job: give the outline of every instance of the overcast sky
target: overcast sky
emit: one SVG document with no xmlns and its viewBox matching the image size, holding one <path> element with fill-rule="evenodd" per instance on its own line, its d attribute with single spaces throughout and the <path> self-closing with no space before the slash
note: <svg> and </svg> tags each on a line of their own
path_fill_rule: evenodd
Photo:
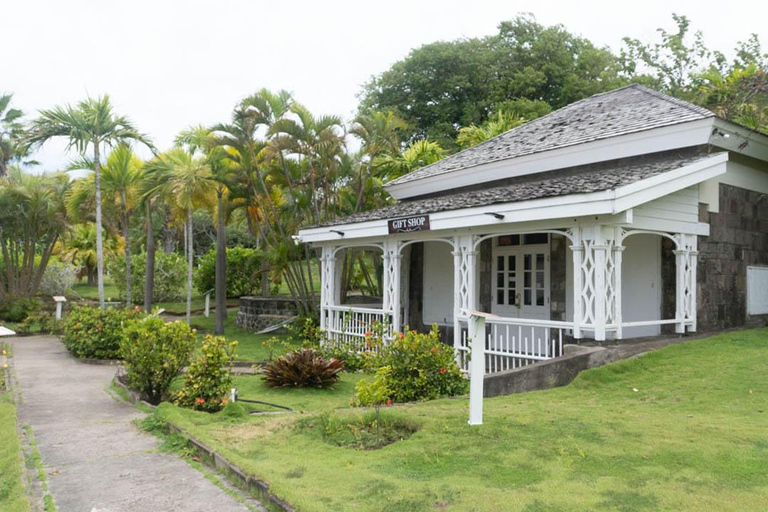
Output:
<svg viewBox="0 0 768 512">
<path fill-rule="evenodd" d="M 348 119 L 353 115 L 362 84 L 408 54 L 409 50 L 429 42 L 493 34 L 499 22 L 530 11 L 545 25 L 560 24 L 600 45 L 618 48 L 624 35 L 649 40 L 660 25 L 673 30 L 671 12 L 688 15 L 711 48 L 727 50 L 756 32 L 768 47 L 768 1 L 656 0 L 633 1 L 515 0 L 346 1 L 152 0 L 111 1 L 103 0 L 0 0 L 0 28 L 4 42 L 0 80 L 0 92 L 14 92 L 14 104 L 33 117 L 38 109 L 79 101 L 87 95 L 110 94 L 117 111 L 130 117 L 139 129 L 150 135 L 160 149 L 168 148 L 177 132 L 191 125 L 226 121 L 237 100 L 263 87 L 289 90 L 316 114 L 336 114 Z M 67 160 L 63 145 L 49 144 L 37 157 L 51 171 Z"/>
</svg>

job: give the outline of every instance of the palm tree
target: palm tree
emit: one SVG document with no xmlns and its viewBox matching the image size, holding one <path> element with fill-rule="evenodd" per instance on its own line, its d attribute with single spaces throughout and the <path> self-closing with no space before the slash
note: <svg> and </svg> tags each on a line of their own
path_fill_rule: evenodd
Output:
<svg viewBox="0 0 768 512">
<path fill-rule="evenodd" d="M 36 148 L 55 138 L 65 138 L 68 143 L 68 149 L 76 149 L 81 155 L 85 155 L 89 147 L 93 149 L 95 203 L 98 290 L 100 307 L 104 307 L 105 302 L 103 277 L 104 265 L 102 230 L 101 191 L 101 152 L 104 146 L 113 146 L 121 142 L 136 141 L 154 149 L 149 139 L 138 131 L 126 117 L 114 114 L 109 96 L 105 95 L 98 98 L 88 98 L 75 105 L 56 106 L 52 109 L 40 111 L 40 116 L 32 123 L 26 139 L 27 146 Z"/>
<path fill-rule="evenodd" d="M 4 94 L 0 96 L 0 179 L 8 174 L 8 164 L 24 155 L 19 143 L 23 132 L 23 126 L 20 121 L 23 115 L 22 111 L 18 109 L 10 108 L 10 104 L 13 94 Z"/>
<path fill-rule="evenodd" d="M 400 150 L 400 138 L 397 132 L 406 128 L 407 123 L 391 111 L 385 113 L 377 111 L 373 111 L 365 114 L 358 115 L 349 131 L 353 135 L 357 136 L 362 142 L 361 150 L 366 160 L 360 163 L 357 187 L 357 196 L 353 212 L 359 212 L 363 206 L 364 194 L 368 180 L 374 175 L 375 168 L 374 163 L 376 158 L 384 154 L 397 154 Z"/>
<path fill-rule="evenodd" d="M 101 184 L 103 195 L 102 200 L 109 209 L 116 208 L 119 213 L 119 223 L 123 231 L 126 274 L 126 305 L 132 304 L 132 274 L 130 244 L 130 219 L 132 214 L 137 206 L 143 178 L 143 162 L 136 156 L 128 145 L 121 142 L 110 154 L 101 170 L 102 177 Z M 78 181 L 74 187 L 69 202 L 70 209 L 79 210 L 82 203 L 91 200 L 95 189 L 92 185 L 92 179 Z M 81 169 L 95 170 L 95 163 L 87 158 L 82 158 L 70 163 L 68 170 Z"/>
<path fill-rule="evenodd" d="M 441 146 L 436 142 L 425 140 L 419 140 L 411 143 L 402 153 L 392 154 L 385 154 L 379 157 L 375 163 L 379 169 L 379 173 L 384 181 L 389 181 L 395 179 L 416 169 L 441 160 L 444 156 L 445 152 Z"/>
<path fill-rule="evenodd" d="M 475 125 L 466 126 L 461 128 L 458 133 L 457 142 L 462 149 L 464 149 L 474 146 L 508 131 L 530 120 L 513 111 L 499 111 L 479 126 Z"/>
<path fill-rule="evenodd" d="M 157 190 L 168 196 L 174 198 L 178 217 L 185 217 L 186 243 L 186 250 L 188 262 L 187 277 L 187 303 L 186 314 L 187 322 L 191 323 L 192 282 L 193 278 L 193 256 L 194 258 L 192 219 L 194 209 L 199 206 L 210 208 L 213 202 L 212 193 L 215 188 L 215 181 L 210 166 L 204 158 L 194 156 L 182 148 L 177 147 L 159 156 L 157 164 L 163 175 Z"/>
</svg>

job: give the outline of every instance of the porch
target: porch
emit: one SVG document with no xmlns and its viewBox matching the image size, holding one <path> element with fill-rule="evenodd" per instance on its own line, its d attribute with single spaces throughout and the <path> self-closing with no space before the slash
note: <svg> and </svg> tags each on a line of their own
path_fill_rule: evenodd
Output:
<svg viewBox="0 0 768 512">
<path fill-rule="evenodd" d="M 460 366 L 468 371 L 468 311 L 479 310 L 498 316 L 487 320 L 485 335 L 486 372 L 492 374 L 561 356 L 564 344 L 585 339 L 614 340 L 659 334 L 664 326 L 677 333 L 696 331 L 696 299 L 697 223 L 675 232 L 635 228 L 627 214 L 609 216 L 512 223 L 499 221 L 494 226 L 474 226 L 442 232 L 421 230 L 347 241 L 339 229 L 337 241 L 321 243 L 321 327 L 331 339 L 343 341 L 355 350 L 366 350 L 365 335 L 374 323 L 380 323 L 386 338 L 403 329 L 427 330 L 437 324 L 444 340 L 454 346 Z M 357 251 L 373 251 L 378 255 L 381 296 L 360 304 L 346 299 L 341 288 L 344 257 Z"/>
</svg>

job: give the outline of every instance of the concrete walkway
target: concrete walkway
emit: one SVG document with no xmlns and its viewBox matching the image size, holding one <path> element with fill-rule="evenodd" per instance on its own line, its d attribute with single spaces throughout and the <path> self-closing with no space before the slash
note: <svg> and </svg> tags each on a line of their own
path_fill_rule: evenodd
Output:
<svg viewBox="0 0 768 512">
<path fill-rule="evenodd" d="M 81 364 L 72 358 L 57 338 L 47 337 L 11 338 L 14 366 L 22 401 L 19 411 L 21 425 L 32 425 L 53 498 L 60 512 L 177 511 L 244 511 L 249 509 L 234 499 L 177 456 L 157 452 L 158 439 L 137 430 L 131 421 L 143 415 L 131 406 L 116 400 L 106 392 L 116 367 Z"/>
</svg>

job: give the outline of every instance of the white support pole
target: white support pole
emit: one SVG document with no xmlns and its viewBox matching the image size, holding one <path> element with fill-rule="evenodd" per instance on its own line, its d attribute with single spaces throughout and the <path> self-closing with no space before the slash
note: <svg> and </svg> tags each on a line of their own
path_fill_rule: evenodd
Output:
<svg viewBox="0 0 768 512">
<path fill-rule="evenodd" d="M 396 245 L 392 259 L 394 288 L 392 310 L 392 326 L 393 334 L 402 331 L 401 320 L 401 281 L 401 268 L 402 256 L 400 253 L 400 248 Z"/>
<path fill-rule="evenodd" d="M 477 278 L 477 252 L 474 247 L 474 237 L 470 235 L 467 238 L 467 244 L 466 253 L 468 269 L 467 274 L 467 307 L 471 309 L 478 309 Z"/>
<path fill-rule="evenodd" d="M 622 313 L 622 264 L 623 252 L 626 246 L 620 245 L 622 242 L 620 238 L 616 238 L 616 244 L 613 248 L 614 252 L 613 256 L 614 260 L 614 306 L 615 310 L 613 315 L 616 325 L 616 339 L 619 340 L 623 338 L 623 329 L 622 324 L 623 320 Z"/>
<path fill-rule="evenodd" d="M 594 288 L 594 335 L 596 341 L 604 341 L 606 336 L 606 283 L 605 279 L 606 275 L 606 253 L 610 246 L 605 244 L 601 226 L 594 226 L 594 242 L 592 246 L 594 266 L 593 270 Z"/>
<path fill-rule="evenodd" d="M 686 276 L 685 268 L 686 250 L 683 249 L 685 241 L 685 235 L 680 234 L 677 238 L 678 242 L 678 249 L 673 251 L 676 257 L 676 297 L 675 332 L 682 335 L 685 331 L 685 294 Z"/>
<path fill-rule="evenodd" d="M 454 237 L 453 242 L 454 249 L 452 252 L 454 259 L 454 301 L 453 322 L 454 326 L 453 341 L 455 355 L 457 363 L 460 365 L 461 329 L 461 324 L 460 320 L 461 312 L 461 274 L 462 254 L 459 237 Z"/>
<path fill-rule="evenodd" d="M 469 425 L 482 425 L 483 421 L 483 393 L 485 370 L 485 348 L 484 344 L 485 332 L 485 316 L 479 315 L 474 313 L 470 315 L 468 322 L 468 330 L 471 346 L 470 374 Z"/>
<path fill-rule="evenodd" d="M 690 276 L 690 317 L 689 332 L 696 332 L 697 328 L 697 264 L 698 256 L 697 243 L 698 235 L 691 235 L 691 240 L 690 263 L 691 267 Z"/>
<path fill-rule="evenodd" d="M 327 308 L 333 301 L 333 297 L 335 285 L 335 279 L 334 274 L 335 268 L 334 247 L 330 246 L 322 246 L 321 263 L 321 293 L 320 316 L 320 326 L 321 330 L 327 330 L 329 326 L 327 316 L 328 315 Z"/>
<path fill-rule="evenodd" d="M 210 290 L 205 293 L 205 309 L 204 313 L 205 317 L 209 317 L 210 315 L 210 296 L 212 292 L 212 290 Z"/>
<path fill-rule="evenodd" d="M 582 279 L 582 267 L 583 247 L 581 237 L 581 229 L 578 225 L 573 231 L 574 240 L 571 247 L 573 264 L 573 335 L 574 339 L 579 339 L 582 337 L 581 330 L 581 323 L 583 314 L 582 309 L 583 300 L 582 297 L 582 290 L 583 286 Z"/>
<path fill-rule="evenodd" d="M 384 242 L 383 253 L 383 262 L 384 266 L 383 279 L 383 289 L 382 308 L 385 314 L 389 314 L 393 335 L 398 329 L 400 302 L 400 292 L 399 287 L 400 277 L 399 266 L 400 262 L 399 247 L 399 241 L 392 239 L 388 239 Z"/>
</svg>

